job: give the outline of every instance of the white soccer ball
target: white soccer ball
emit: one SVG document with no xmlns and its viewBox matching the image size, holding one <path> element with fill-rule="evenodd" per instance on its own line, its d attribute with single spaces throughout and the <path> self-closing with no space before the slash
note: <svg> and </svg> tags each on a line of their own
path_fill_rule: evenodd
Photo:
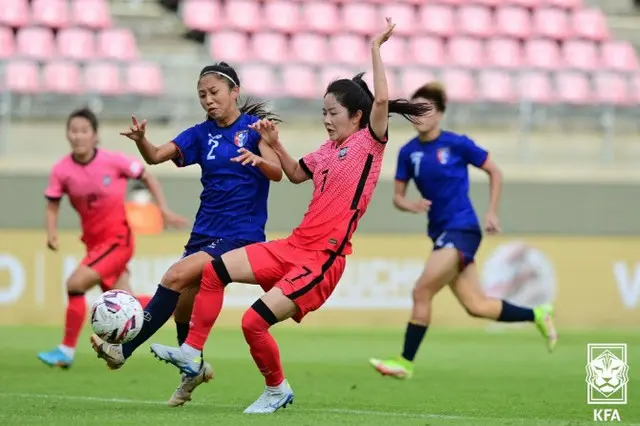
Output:
<svg viewBox="0 0 640 426">
<path fill-rule="evenodd" d="M 94 331 L 98 336 L 109 343 L 118 344 L 127 342 L 135 338 L 142 328 L 144 319 L 144 312 L 142 306 L 136 298 L 124 290 L 111 290 L 103 293 L 93 304 L 91 310 L 91 324 Z"/>
</svg>

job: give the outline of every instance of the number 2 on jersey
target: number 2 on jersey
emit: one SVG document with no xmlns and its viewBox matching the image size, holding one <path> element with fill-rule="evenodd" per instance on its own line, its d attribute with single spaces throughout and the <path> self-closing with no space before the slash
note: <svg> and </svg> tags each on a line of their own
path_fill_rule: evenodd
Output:
<svg viewBox="0 0 640 426">
<path fill-rule="evenodd" d="M 323 174 L 323 179 L 321 188 L 321 192 L 324 192 L 325 186 L 326 183 L 329 170 L 330 169 L 327 169 L 321 172 L 322 176 Z"/>
<path fill-rule="evenodd" d="M 208 144 L 210 147 L 209 151 L 206 158 L 207 160 L 211 160 L 216 158 L 214 152 L 214 151 L 219 145 L 219 141 L 213 138 L 211 134 L 209 134 Z"/>
</svg>

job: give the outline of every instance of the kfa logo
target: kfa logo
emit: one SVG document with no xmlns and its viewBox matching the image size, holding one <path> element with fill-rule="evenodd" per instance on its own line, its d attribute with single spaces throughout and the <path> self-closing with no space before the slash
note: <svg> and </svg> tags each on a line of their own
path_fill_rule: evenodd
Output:
<svg viewBox="0 0 640 426">
<path fill-rule="evenodd" d="M 238 147 L 242 147 L 247 144 L 248 138 L 248 134 L 249 136 L 248 130 L 241 130 L 236 133 L 234 137 L 234 144 Z"/>
<path fill-rule="evenodd" d="M 111 177 L 107 175 L 103 176 L 103 185 L 105 186 L 109 186 L 111 183 Z"/>
<path fill-rule="evenodd" d="M 629 379 L 628 373 L 629 367 L 627 363 L 627 344 L 587 344 L 587 351 L 586 379 L 587 387 L 587 403 L 591 405 L 622 405 L 627 404 L 627 387 Z M 618 409 L 604 408 L 606 409 L 594 409 L 593 416 L 593 421 L 622 421 Z"/>
<path fill-rule="evenodd" d="M 339 151 L 338 155 L 338 159 L 341 160 L 345 158 L 348 152 L 349 147 L 344 147 Z"/>
</svg>

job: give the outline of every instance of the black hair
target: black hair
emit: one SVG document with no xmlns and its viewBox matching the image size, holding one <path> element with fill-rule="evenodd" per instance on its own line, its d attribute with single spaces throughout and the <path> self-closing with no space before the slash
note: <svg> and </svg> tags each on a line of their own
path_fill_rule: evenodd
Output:
<svg viewBox="0 0 640 426">
<path fill-rule="evenodd" d="M 413 94 L 411 98 L 413 100 L 419 98 L 426 99 L 431 101 L 435 104 L 436 110 L 443 113 L 446 111 L 447 103 L 447 95 L 444 87 L 441 83 L 433 81 L 426 84 L 417 89 Z"/>
<path fill-rule="evenodd" d="M 90 124 L 94 132 L 97 133 L 99 125 L 97 117 L 95 113 L 88 107 L 84 107 L 79 109 L 72 111 L 67 120 L 67 129 L 69 126 L 71 121 L 75 118 L 83 118 L 87 120 Z"/>
<path fill-rule="evenodd" d="M 348 110 L 350 116 L 356 115 L 357 111 L 362 111 L 362 116 L 359 125 L 361 129 L 366 127 L 369 123 L 370 115 L 374 100 L 374 95 L 369 88 L 367 84 L 363 79 L 364 72 L 358 74 L 351 79 L 341 79 L 334 81 L 328 85 L 325 96 L 330 93 L 334 95 L 340 104 Z M 388 110 L 390 114 L 399 114 L 412 123 L 416 123 L 416 117 L 422 116 L 433 107 L 425 103 L 412 103 L 405 99 L 395 99 L 388 102 Z"/>
<path fill-rule="evenodd" d="M 205 75 L 210 74 L 215 74 L 228 85 L 229 89 L 233 89 L 235 87 L 240 87 L 240 80 L 235 69 L 225 62 L 221 62 L 206 66 L 200 71 L 199 80 Z M 269 109 L 266 102 L 253 101 L 249 96 L 239 107 L 240 112 L 244 114 L 256 116 L 261 119 L 267 119 L 276 123 L 283 122 L 279 116 L 279 115 Z M 208 115 L 207 119 L 211 119 Z"/>
</svg>

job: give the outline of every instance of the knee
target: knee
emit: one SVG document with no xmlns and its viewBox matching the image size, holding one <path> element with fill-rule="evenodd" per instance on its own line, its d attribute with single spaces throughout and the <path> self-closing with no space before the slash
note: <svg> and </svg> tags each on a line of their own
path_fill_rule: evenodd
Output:
<svg viewBox="0 0 640 426">
<path fill-rule="evenodd" d="M 262 300 L 258 299 L 243 315 L 241 324 L 243 333 L 246 336 L 260 333 L 267 330 L 271 326 L 278 322 L 275 315 L 271 310 Z"/>
<path fill-rule="evenodd" d="M 412 292 L 412 297 L 414 306 L 428 305 L 431 301 L 434 295 L 429 286 L 429 280 L 422 281 L 422 280 L 417 283 Z"/>
<path fill-rule="evenodd" d="M 225 264 L 222 259 L 218 258 L 210 262 L 207 262 L 202 271 L 201 288 L 210 290 L 217 289 L 224 289 L 232 280 Z"/>
<path fill-rule="evenodd" d="M 176 291 L 180 291 L 187 287 L 188 283 L 188 274 L 180 264 L 178 264 L 171 266 L 164 275 L 161 281 L 163 286 L 172 290 Z"/>
<path fill-rule="evenodd" d="M 69 295 L 83 295 L 89 288 L 91 284 L 88 283 L 77 274 L 72 274 L 68 279 L 66 283 L 67 291 Z"/>
</svg>

